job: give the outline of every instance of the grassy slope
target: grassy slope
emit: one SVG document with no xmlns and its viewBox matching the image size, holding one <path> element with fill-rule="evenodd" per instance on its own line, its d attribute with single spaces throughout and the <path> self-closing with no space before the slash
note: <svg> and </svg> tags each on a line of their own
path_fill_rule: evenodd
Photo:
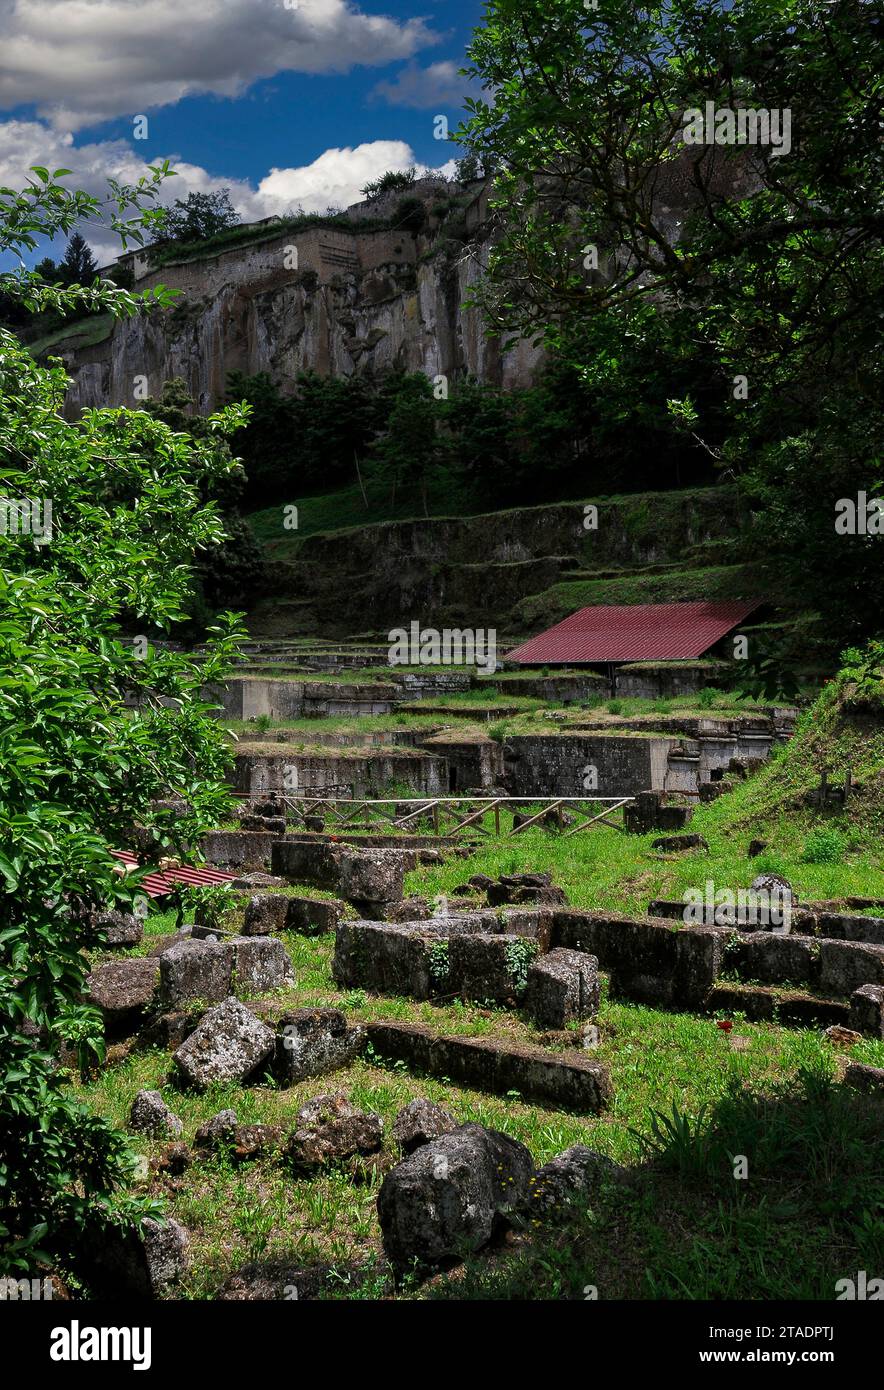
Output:
<svg viewBox="0 0 884 1390">
<path fill-rule="evenodd" d="M 845 1182 L 854 1170 L 870 1181 L 845 1209 L 823 1213 L 813 1207 L 827 1176 L 808 1177 L 820 1156 L 791 1139 L 794 1161 L 761 1176 L 760 1164 L 773 1165 L 758 1133 L 759 1096 L 786 1082 L 796 1086 L 803 1070 L 832 1075 L 839 1064 L 829 1043 L 819 1036 L 766 1024 L 739 1024 L 748 1049 L 737 1054 L 712 1019 L 670 1013 L 605 999 L 598 1019 L 602 1040 L 595 1056 L 611 1065 L 617 1090 L 613 1109 L 600 1117 L 578 1117 L 526 1104 L 516 1095 L 495 1097 L 363 1060 L 342 1072 L 282 1091 L 271 1085 L 214 1087 L 203 1095 L 181 1092 L 170 1080 L 170 1055 L 157 1051 L 134 1053 L 83 1088 L 92 1108 L 124 1130 L 133 1098 L 140 1087 L 158 1089 L 184 1122 L 186 1142 L 217 1110 L 231 1106 L 242 1123 L 272 1123 L 292 1129 L 297 1109 L 312 1095 L 343 1089 L 356 1104 L 380 1113 L 388 1130 L 400 1106 L 421 1095 L 446 1106 L 460 1121 L 487 1124 L 527 1144 L 538 1164 L 578 1142 L 630 1166 L 636 1182 L 628 1191 L 604 1196 L 593 1212 L 579 1215 L 564 1236 L 531 1225 L 506 1260 L 483 1258 L 420 1289 L 422 1297 L 580 1297 L 584 1283 L 596 1283 L 602 1297 L 766 1296 L 830 1298 L 834 1278 L 872 1258 L 854 1228 L 876 1193 L 869 1103 L 848 1094 L 825 1103 L 845 1108 L 824 1140 Z M 299 1266 L 321 1263 L 383 1262 L 375 1211 L 379 1176 L 355 1184 L 341 1173 L 297 1181 L 271 1158 L 238 1168 L 222 1156 L 196 1162 L 183 1178 L 151 1177 L 142 1188 L 168 1199 L 168 1210 L 193 1232 L 193 1259 L 185 1295 L 210 1299 L 230 1273 L 248 1260 L 280 1258 Z M 287 936 L 298 985 L 273 999 L 277 1007 L 342 1006 L 352 1020 L 386 1018 L 423 1022 L 444 1032 L 536 1043 L 539 1036 L 512 1012 L 452 1003 L 438 1005 L 336 990 L 330 976 L 331 940 Z M 731 1165 L 695 1131 L 681 1149 L 646 1166 L 643 1142 L 653 1141 L 653 1110 L 700 1115 L 705 1107 L 726 1107 L 733 1086 L 753 1097 L 739 1121 L 742 1147 L 761 1180 L 738 1187 L 730 1177 Z M 884 1064 L 884 1044 L 865 1042 L 853 1052 L 854 1059 Z M 147 1156 L 158 1156 L 164 1145 L 137 1136 L 134 1147 Z M 782 1207 L 775 1221 L 766 1208 Z"/>
<path fill-rule="evenodd" d="M 220 1108 L 233 1106 L 241 1121 L 293 1125 L 296 1110 L 313 1094 L 340 1089 L 390 1124 L 401 1105 L 419 1095 L 439 1101 L 458 1118 L 496 1127 L 527 1144 L 538 1164 L 578 1142 L 629 1166 L 629 1184 L 602 1192 L 562 1230 L 529 1222 L 507 1244 L 400 1296 L 427 1298 L 579 1298 L 593 1284 L 602 1298 L 833 1298 L 835 1281 L 859 1269 L 878 1269 L 884 1259 L 882 1104 L 832 1084 L 845 1060 L 822 1034 L 736 1019 L 745 1049 L 737 1051 L 712 1018 L 661 1011 L 604 998 L 599 1018 L 601 1041 L 595 1056 L 611 1065 L 616 1098 L 609 1114 L 577 1117 L 523 1103 L 519 1096 L 493 1097 L 362 1060 L 344 1072 L 281 1091 L 271 1085 L 215 1087 L 202 1096 L 180 1092 L 170 1080 L 169 1054 L 153 1051 L 129 1055 L 83 1088 L 93 1108 L 124 1129 L 133 1097 L 140 1087 L 158 1088 L 185 1123 L 184 1139 Z M 480 850 L 473 859 L 411 874 L 407 890 L 444 891 L 479 869 L 550 867 L 576 904 L 630 909 L 712 876 L 720 885 L 745 883 L 765 861 L 745 858 L 745 840 L 761 831 L 772 841 L 768 862 L 784 869 L 804 896 L 884 895 L 881 823 L 884 726 L 880 717 L 846 712 L 833 691 L 807 716 L 790 748 L 751 781 L 697 813 L 695 824 L 710 840 L 711 854 L 664 860 L 650 852 L 649 840 L 599 829 L 566 841 L 542 831 Z M 328 1289 L 330 1297 L 381 1295 L 383 1262 L 375 1209 L 379 1175 L 355 1184 L 341 1173 L 297 1181 L 269 1157 L 237 1170 L 224 1156 L 196 1162 L 182 1178 L 155 1176 L 146 1184 L 193 1233 L 193 1259 L 186 1296 L 210 1299 L 230 1272 L 249 1260 L 278 1258 L 303 1265 L 377 1263 L 379 1279 L 355 1296 L 344 1279 Z M 280 1006 L 338 1006 L 356 1019 L 394 1018 L 428 1023 L 441 1031 L 538 1043 L 539 1037 L 517 1013 L 451 1002 L 436 1004 L 336 990 L 330 974 L 332 940 L 286 936 L 298 983 L 274 1001 Z M 840 864 L 805 864 L 800 851 L 820 816 L 793 809 L 794 800 L 815 784 L 820 757 L 836 771 L 849 761 L 866 788 L 842 816 L 824 818 L 851 844 Z M 884 1043 L 866 1040 L 849 1051 L 851 1059 L 884 1066 Z M 733 1154 L 747 1155 L 748 1179 L 734 1180 Z M 154 1156 L 163 1146 L 138 1138 L 137 1149 Z M 167 916 L 149 923 L 151 936 L 171 925 Z M 675 1108 L 674 1133 L 660 1118 Z"/>
<path fill-rule="evenodd" d="M 35 357 L 48 351 L 53 348 L 63 346 L 69 349 L 90 347 L 110 337 L 115 321 L 111 314 L 102 314 L 76 320 L 26 344 L 27 350 Z"/>
<path fill-rule="evenodd" d="M 697 806 L 690 828 L 708 840 L 710 852 L 664 857 L 649 847 L 654 836 L 628 837 L 613 829 L 597 828 L 564 840 L 551 831 L 529 830 L 516 841 L 489 842 L 470 860 L 471 872 L 496 874 L 526 867 L 550 870 L 576 906 L 643 911 L 651 897 L 681 897 L 686 887 L 702 887 L 708 877 L 719 887 L 746 887 L 757 872 L 768 869 L 785 874 L 801 897 L 884 896 L 884 719 L 844 710 L 834 686 L 802 718 L 794 739 L 754 777 L 712 803 Z M 862 788 L 842 812 L 822 812 L 802 804 L 803 795 L 817 786 L 822 765 L 829 768 L 833 785 L 841 781 L 848 766 Z M 448 893 L 467 876 L 457 862 L 418 871 L 408 878 L 408 891 Z M 837 856 L 829 862 L 807 862 L 808 840 L 822 829 L 834 832 L 830 852 Z M 769 847 L 763 856 L 748 860 L 748 843 L 755 838 L 767 839 Z"/>
</svg>

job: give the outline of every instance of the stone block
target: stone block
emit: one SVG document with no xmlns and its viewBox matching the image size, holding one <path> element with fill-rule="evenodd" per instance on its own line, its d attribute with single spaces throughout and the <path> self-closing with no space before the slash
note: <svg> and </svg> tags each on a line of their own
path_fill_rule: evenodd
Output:
<svg viewBox="0 0 884 1390">
<path fill-rule="evenodd" d="M 276 1071 L 284 1083 L 290 1085 L 312 1077 L 328 1074 L 350 1065 L 359 1053 L 364 1043 L 364 1031 L 360 1026 L 350 1027 L 343 1013 L 335 1009 L 317 1008 L 292 1011 L 279 1018 L 276 1054 Z"/>
<path fill-rule="evenodd" d="M 105 944 L 109 947 L 130 947 L 140 944 L 143 938 L 144 928 L 144 919 L 134 913 L 115 910 L 97 914 L 93 922 L 101 933 Z"/>
<path fill-rule="evenodd" d="M 851 1063 L 846 1068 L 843 1084 L 867 1094 L 884 1097 L 884 1068 L 878 1068 L 870 1065 Z"/>
<path fill-rule="evenodd" d="M 174 1054 L 174 1061 L 186 1081 L 195 1086 L 205 1087 L 217 1081 L 243 1081 L 275 1052 L 276 1034 L 252 1014 L 246 1006 L 236 999 L 229 998 L 205 1014 L 197 1027 Z"/>
<path fill-rule="evenodd" d="M 836 996 L 849 997 L 856 989 L 866 984 L 884 984 L 884 947 L 861 943 L 822 939 L 819 945 L 819 981 L 821 990 Z"/>
<path fill-rule="evenodd" d="M 294 982 L 294 975 L 289 957 L 284 945 L 280 940 L 266 937 L 237 937 L 230 944 L 235 952 L 233 977 L 237 994 L 248 997 L 291 986 Z"/>
<path fill-rule="evenodd" d="M 396 1166 L 386 1177 L 378 1195 L 378 1214 L 386 1254 L 395 1268 L 411 1268 L 414 1263 L 431 1267 L 487 1244 L 500 1220 L 518 1207 L 527 1195 L 534 1162 L 523 1144 L 501 1133 L 469 1123 L 422 1146 Z"/>
<path fill-rule="evenodd" d="M 173 1113 L 158 1091 L 142 1089 L 136 1094 L 130 1111 L 129 1124 L 129 1132 L 142 1134 L 155 1139 L 179 1137 L 183 1131 L 183 1124 L 180 1118 Z"/>
<path fill-rule="evenodd" d="M 884 1037 L 884 985 L 862 985 L 851 995 L 850 1004 L 849 1027 L 865 1035 L 879 1039 Z"/>
<path fill-rule="evenodd" d="M 590 1060 L 581 1053 L 553 1054 L 543 1049 L 483 1039 L 442 1036 L 420 1025 L 387 1022 L 365 1024 L 368 1040 L 379 1055 L 393 1061 L 401 1060 L 416 1071 L 445 1078 L 474 1089 L 505 1096 L 515 1090 L 525 1099 L 550 1108 L 582 1113 L 598 1113 L 608 1106 L 613 1094 L 609 1067 L 603 1063 Z"/>
<path fill-rule="evenodd" d="M 383 1140 L 383 1124 L 376 1114 L 359 1110 L 341 1093 L 316 1096 L 298 1111 L 295 1128 L 288 1141 L 286 1153 L 295 1171 L 303 1175 L 310 1175 L 353 1158 L 371 1155 L 379 1151 Z"/>
<path fill-rule="evenodd" d="M 155 957 L 106 962 L 95 967 L 86 980 L 86 999 L 100 1009 L 108 1032 L 134 1031 L 142 1020 L 146 1009 L 153 999 L 159 977 L 159 963 Z"/>
<path fill-rule="evenodd" d="M 536 946 L 523 938 L 506 934 L 480 934 L 452 936 L 448 944 L 449 971 L 446 992 L 457 992 L 463 1000 L 482 1003 L 488 1002 L 514 1005 L 524 990 L 528 967 Z"/>
<path fill-rule="evenodd" d="M 740 938 L 739 942 L 729 945 L 726 954 L 727 968 L 736 970 L 741 979 L 768 984 L 799 983 L 811 982 L 816 976 L 818 948 L 814 938 L 762 931 Z"/>
<path fill-rule="evenodd" d="M 344 988 L 361 987 L 373 992 L 399 994 L 418 999 L 429 999 L 436 990 L 430 951 L 431 939 L 401 926 L 387 926 L 359 920 L 342 920 L 337 928 L 332 973 L 335 983 Z"/>
<path fill-rule="evenodd" d="M 170 946 L 160 955 L 161 991 L 165 1003 L 172 1006 L 191 999 L 203 999 L 209 1002 L 221 1000 L 230 994 L 235 955 L 231 942 L 187 939 Z"/>
<path fill-rule="evenodd" d="M 339 900 L 325 900 L 306 897 L 288 897 L 288 907 L 285 925 L 286 929 L 307 935 L 319 935 L 335 931 L 342 915 L 344 904 Z"/>
<path fill-rule="evenodd" d="M 288 899 L 282 894 L 259 893 L 251 895 L 246 903 L 241 931 L 243 936 L 262 936 L 283 930 L 286 926 L 288 910 Z"/>
<path fill-rule="evenodd" d="M 629 1169 L 579 1143 L 564 1151 L 538 1170 L 531 1184 L 529 1194 L 524 1206 L 525 1217 L 552 1220 L 567 1216 L 568 1208 L 575 1204 L 584 1205 L 591 1204 L 605 1186 L 626 1180 Z"/>
<path fill-rule="evenodd" d="M 524 1006 L 538 1029 L 549 1030 L 564 1029 L 570 1022 L 594 1017 L 599 1008 L 600 986 L 597 958 L 587 953 L 558 948 L 536 959 L 528 969 Z"/>
<path fill-rule="evenodd" d="M 423 1145 L 457 1128 L 457 1121 L 444 1109 L 424 1098 L 418 1098 L 408 1104 L 399 1111 L 393 1126 L 393 1134 L 403 1153 L 408 1155 Z"/>
</svg>

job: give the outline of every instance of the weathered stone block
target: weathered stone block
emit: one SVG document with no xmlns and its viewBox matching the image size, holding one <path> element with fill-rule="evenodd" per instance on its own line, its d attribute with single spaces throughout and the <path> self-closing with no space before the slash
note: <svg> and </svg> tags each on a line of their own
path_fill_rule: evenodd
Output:
<svg viewBox="0 0 884 1390">
<path fill-rule="evenodd" d="M 407 1269 L 415 1261 L 432 1267 L 451 1257 L 480 1248 L 489 1241 L 499 1220 L 519 1206 L 526 1196 L 533 1169 L 531 1154 L 522 1144 L 498 1132 L 469 1123 L 424 1145 L 394 1168 L 386 1177 L 378 1195 L 378 1213 L 386 1254 L 394 1266 Z"/>
<path fill-rule="evenodd" d="M 194 1141 L 195 1147 L 202 1147 L 213 1148 L 231 1141 L 238 1123 L 236 1112 L 230 1108 L 216 1113 L 209 1121 L 197 1129 Z"/>
<path fill-rule="evenodd" d="M 578 1053 L 553 1054 L 543 1049 L 488 1040 L 441 1036 L 420 1025 L 389 1022 L 365 1024 L 368 1039 L 378 1054 L 393 1061 L 401 1060 L 416 1071 L 447 1078 L 475 1089 L 501 1095 L 516 1091 L 525 1099 L 549 1107 L 581 1113 L 596 1113 L 606 1108 L 613 1094 L 609 1067 Z"/>
<path fill-rule="evenodd" d="M 752 1021 L 773 1020 L 801 1027 L 825 1028 L 831 1025 L 847 1025 L 849 1016 L 848 1003 L 792 990 L 786 991 L 771 986 L 717 983 L 713 988 L 706 1001 L 707 1008 L 716 1011 L 743 1013 Z"/>
<path fill-rule="evenodd" d="M 286 1151 L 296 1173 L 311 1174 L 357 1156 L 371 1155 L 381 1148 L 383 1137 L 383 1124 L 376 1114 L 359 1110 L 341 1093 L 315 1097 L 298 1112 L 296 1126 L 288 1142 Z"/>
<path fill-rule="evenodd" d="M 183 1131 L 183 1124 L 180 1118 L 173 1113 L 158 1091 L 142 1089 L 136 1094 L 130 1111 L 129 1130 L 134 1133 L 140 1133 L 155 1139 L 178 1137 Z"/>
<path fill-rule="evenodd" d="M 819 912 L 817 916 L 818 931 L 824 937 L 884 946 L 884 918 L 875 918 L 856 915 Z"/>
<path fill-rule="evenodd" d="M 408 856 L 399 851 L 346 848 L 320 841 L 284 841 L 274 845 L 272 853 L 272 870 L 296 882 L 310 883 L 339 894 L 348 901 L 363 904 L 379 904 L 401 900 L 404 872 L 413 866 L 414 855 Z"/>
<path fill-rule="evenodd" d="M 273 1055 L 276 1042 L 275 1033 L 252 1014 L 246 1006 L 236 999 L 230 998 L 205 1013 L 200 1023 L 174 1054 L 174 1061 L 185 1079 L 194 1086 L 205 1087 L 216 1081 L 245 1080 L 260 1064 Z"/>
<path fill-rule="evenodd" d="M 288 899 L 282 894 L 261 893 L 252 895 L 246 904 L 242 927 L 242 936 L 259 936 L 266 935 L 285 929 L 288 910 Z"/>
<path fill-rule="evenodd" d="M 870 1065 L 851 1063 L 846 1069 L 844 1077 L 844 1083 L 854 1089 L 870 1094 L 884 1096 L 884 1068 L 878 1068 Z"/>
<path fill-rule="evenodd" d="M 515 1004 L 524 987 L 530 957 L 528 953 L 536 951 L 536 946 L 519 937 L 501 934 L 472 934 L 450 937 L 448 945 L 449 974 L 445 992 L 458 992 L 464 1001 Z"/>
<path fill-rule="evenodd" d="M 524 1006 L 537 1028 L 547 1030 L 564 1029 L 571 1021 L 594 1017 L 599 1008 L 600 988 L 597 958 L 586 953 L 559 948 L 551 951 L 535 960 L 528 970 Z"/>
<path fill-rule="evenodd" d="M 182 1278 L 188 1266 L 189 1234 L 181 1224 L 172 1218 L 160 1220 L 145 1218 L 140 1234 L 110 1226 L 102 1227 L 101 1234 L 84 1238 L 81 1246 L 84 1264 L 89 1270 L 89 1281 L 98 1297 L 117 1299 L 153 1300 L 167 1294 Z"/>
<path fill-rule="evenodd" d="M 628 1178 L 628 1170 L 607 1157 L 579 1144 L 564 1151 L 538 1170 L 532 1182 L 524 1210 L 527 1217 L 549 1220 L 567 1215 L 568 1208 L 575 1203 L 591 1203 L 606 1185 Z"/>
<path fill-rule="evenodd" d="M 850 996 L 858 988 L 866 984 L 884 984 L 884 947 L 852 942 L 823 939 L 819 946 L 819 979 L 821 988 L 838 996 Z"/>
<path fill-rule="evenodd" d="M 408 1155 L 423 1145 L 457 1128 L 457 1121 L 444 1109 L 424 1098 L 418 1098 L 408 1104 L 399 1111 L 393 1126 L 393 1134 L 403 1153 Z"/>
<path fill-rule="evenodd" d="M 328 1074 L 350 1065 L 364 1045 L 364 1031 L 360 1026 L 350 1027 L 343 1013 L 335 1009 L 317 1008 L 297 1010 L 282 1016 L 278 1021 L 278 1033 L 276 1053 L 276 1070 L 286 1084 L 293 1084 L 311 1077 Z"/>
<path fill-rule="evenodd" d="M 143 938 L 144 922 L 142 918 L 133 913 L 115 910 L 98 914 L 94 919 L 96 927 L 101 931 L 105 944 L 110 947 L 129 947 L 140 944 Z"/>
<path fill-rule="evenodd" d="M 661 836 L 652 841 L 651 848 L 660 850 L 664 852 L 681 852 L 693 849 L 701 849 L 708 852 L 709 846 L 705 838 L 696 833 L 682 835 Z"/>
<path fill-rule="evenodd" d="M 862 1034 L 876 1038 L 884 1038 L 884 985 L 863 985 L 851 995 L 850 1004 L 849 1026 Z"/>
<path fill-rule="evenodd" d="M 736 970 L 740 978 L 771 984 L 808 982 L 815 978 L 817 965 L 818 947 L 813 938 L 765 932 L 754 933 L 729 946 L 726 953 L 727 966 Z"/>
<path fill-rule="evenodd" d="M 335 982 L 342 987 L 360 987 L 379 993 L 403 994 L 418 999 L 429 999 L 435 991 L 430 950 L 430 938 L 418 935 L 405 927 L 385 926 L 369 922 L 344 920 L 337 927 L 332 973 Z"/>
<path fill-rule="evenodd" d="M 387 903 L 402 899 L 405 866 L 399 851 L 368 850 L 357 854 L 349 853 L 341 856 L 340 885 L 339 891 L 346 900 L 355 903 Z"/>
<path fill-rule="evenodd" d="M 199 1020 L 186 1011 L 178 1010 L 165 1013 L 151 1020 L 139 1035 L 139 1045 L 145 1047 L 155 1047 L 166 1048 L 179 1046 L 197 1025 Z"/>
<path fill-rule="evenodd" d="M 237 937 L 230 943 L 235 953 L 233 977 L 237 993 L 245 997 L 257 995 L 290 986 L 294 981 L 294 975 L 288 954 L 283 943 L 277 939 L 265 937 Z"/>
<path fill-rule="evenodd" d="M 315 899 L 307 897 L 289 897 L 287 901 L 288 907 L 285 923 L 285 929 L 307 935 L 317 935 L 335 931 L 340 920 L 344 905 L 342 901 Z"/>
<path fill-rule="evenodd" d="M 86 998 L 100 1009 L 108 1032 L 135 1030 L 143 1017 L 144 1012 L 154 997 L 159 974 L 159 963 L 154 957 L 107 962 L 96 967 L 86 979 Z"/>
<path fill-rule="evenodd" d="M 190 999 L 221 1000 L 230 994 L 235 954 L 231 944 L 225 941 L 214 942 L 188 939 L 177 943 L 166 949 L 160 957 L 161 991 L 164 1001 L 171 1006 Z"/>
</svg>

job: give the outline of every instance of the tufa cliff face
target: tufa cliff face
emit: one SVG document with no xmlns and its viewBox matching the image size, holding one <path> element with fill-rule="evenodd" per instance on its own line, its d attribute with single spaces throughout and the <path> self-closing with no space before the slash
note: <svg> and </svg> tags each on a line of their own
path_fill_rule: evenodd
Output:
<svg viewBox="0 0 884 1390">
<path fill-rule="evenodd" d="M 134 405 L 146 394 L 159 395 L 165 380 L 177 376 L 186 383 L 201 414 L 222 405 L 229 372 L 267 372 L 282 389 L 293 388 L 299 372 L 312 369 L 324 374 L 380 373 L 393 367 L 451 377 L 464 373 L 507 388 L 531 384 L 543 355 L 525 342 L 504 355 L 484 331 L 479 314 L 462 307 L 483 266 L 487 249 L 482 237 L 483 189 L 462 196 L 459 238 L 446 237 L 443 219 L 431 211 L 432 200 L 452 187 L 424 179 L 412 190 L 425 206 L 426 230 L 417 235 L 387 226 L 391 210 L 383 200 L 347 210 L 365 221 L 373 217 L 379 224 L 351 231 L 330 224 L 280 232 L 273 221 L 255 229 L 256 240 L 195 259 L 172 261 L 151 270 L 142 252 L 122 259 L 135 271 L 138 291 L 160 284 L 181 291 L 174 308 L 115 322 L 104 340 L 87 345 L 58 344 L 72 380 L 67 407 L 72 415 L 84 407 Z"/>
</svg>

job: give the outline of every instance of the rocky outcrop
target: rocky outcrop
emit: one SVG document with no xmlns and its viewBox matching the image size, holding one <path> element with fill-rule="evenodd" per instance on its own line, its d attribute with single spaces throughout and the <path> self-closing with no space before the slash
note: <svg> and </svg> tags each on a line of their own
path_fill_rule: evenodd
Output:
<svg viewBox="0 0 884 1390">
<path fill-rule="evenodd" d="M 477 311 L 462 307 L 482 270 L 487 251 L 482 232 L 482 188 L 467 189 L 427 179 L 408 192 L 425 204 L 424 225 L 417 234 L 396 225 L 395 209 L 367 204 L 348 209 L 349 223 L 313 224 L 281 231 L 272 219 L 226 249 L 177 259 L 150 270 L 142 252 L 121 259 L 136 275 L 139 292 L 161 284 L 181 292 L 173 309 L 117 321 L 103 340 L 71 347 L 62 340 L 58 345 L 73 380 L 66 407 L 72 415 L 87 406 L 134 405 L 137 379 L 146 377 L 149 394 L 159 394 L 164 380 L 177 376 L 186 382 L 200 413 L 222 405 L 230 371 L 268 372 L 285 392 L 304 370 L 339 376 L 401 368 L 430 376 L 468 374 L 508 388 L 531 383 L 542 353 L 524 341 L 505 355 L 487 333 Z M 448 220 L 438 211 L 446 203 Z"/>
</svg>

